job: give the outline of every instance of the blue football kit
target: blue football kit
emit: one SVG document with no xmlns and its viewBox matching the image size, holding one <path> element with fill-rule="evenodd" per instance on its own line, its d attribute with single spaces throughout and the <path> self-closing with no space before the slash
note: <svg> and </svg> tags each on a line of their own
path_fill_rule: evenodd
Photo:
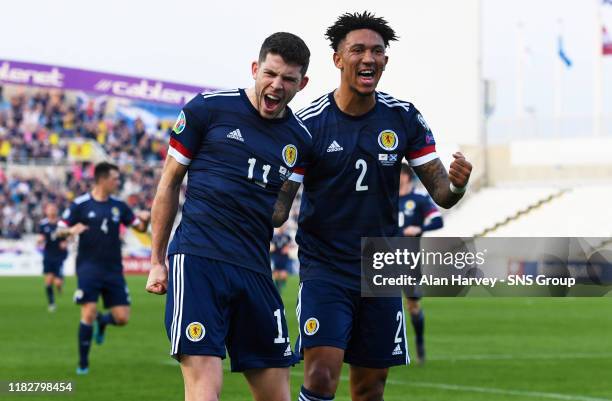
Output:
<svg viewBox="0 0 612 401">
<path fill-rule="evenodd" d="M 406 158 L 412 166 L 419 166 L 437 158 L 434 137 L 423 117 L 413 105 L 381 92 L 376 92 L 376 103 L 373 109 L 361 116 L 351 116 L 342 112 L 337 105 L 332 92 L 323 96 L 296 114 L 313 135 L 313 158 L 302 173 L 304 186 L 296 240 L 299 246 L 300 274 L 301 282 L 297 308 L 300 332 L 296 350 L 319 346 L 334 346 L 345 350 L 345 362 L 363 367 L 382 368 L 409 362 L 405 331 L 405 322 L 401 298 L 366 298 L 360 296 L 361 274 L 361 237 L 398 237 L 398 203 L 399 181 L 402 158 Z"/>
<path fill-rule="evenodd" d="M 291 349 L 282 301 L 271 278 L 269 246 L 273 231 L 272 218 L 275 203 L 282 184 L 310 157 L 312 139 L 310 133 L 288 107 L 283 118 L 265 120 L 251 103 L 243 89 L 199 94 L 184 106 L 171 133 L 169 155 L 187 167 L 188 182 L 181 220 L 169 245 L 169 281 L 166 308 L 166 329 L 171 342 L 171 355 L 179 359 L 181 355 L 210 355 L 225 358 L 226 348 L 230 356 L 232 371 L 243 371 L 247 369 L 291 366 L 296 360 Z"/>
<path fill-rule="evenodd" d="M 283 252 L 283 248 L 290 244 L 292 240 L 290 235 L 286 233 L 279 234 L 275 234 L 273 237 L 271 242 L 274 246 L 274 250 L 271 254 L 274 270 L 279 270 L 289 271 L 289 255 Z"/>
<path fill-rule="evenodd" d="M 130 304 L 129 294 L 123 274 L 121 250 L 120 225 L 130 226 L 138 224 L 138 220 L 127 204 L 112 196 L 101 202 L 94 199 L 89 192 L 76 198 L 62 216 L 61 226 L 70 227 L 80 222 L 89 228 L 79 235 L 79 241 L 76 262 L 76 270 L 78 282 L 78 288 L 75 294 L 75 301 L 79 304 L 97 301 L 101 294 L 105 308 Z"/>
<path fill-rule="evenodd" d="M 39 227 L 39 233 L 44 236 L 45 242 L 43 253 L 43 273 L 52 273 L 59 278 L 63 277 L 63 264 L 68 254 L 67 249 L 62 249 L 61 244 L 64 239 L 57 238 L 56 234 L 57 226 L 58 226 L 57 222 L 51 222 L 46 218 L 41 221 Z"/>
<path fill-rule="evenodd" d="M 421 228 L 423 232 L 437 229 L 442 227 L 442 221 L 440 212 L 428 194 L 420 193 L 413 188 L 408 194 L 399 197 L 399 204 L 398 225 L 402 230 L 409 226 L 416 226 Z"/>
<path fill-rule="evenodd" d="M 422 231 L 416 237 L 421 237 L 424 232 L 441 228 L 443 225 L 441 214 L 429 195 L 425 193 L 418 193 L 413 187 L 410 192 L 399 197 L 399 205 L 398 224 L 403 236 L 403 231 L 406 227 L 413 226 L 418 226 Z M 409 298 L 417 300 L 423 297 L 423 291 L 419 284 L 414 286 L 408 286 L 403 288 L 404 294 Z M 413 270 L 412 274 L 419 282 L 422 275 L 420 263 L 418 267 Z"/>
</svg>

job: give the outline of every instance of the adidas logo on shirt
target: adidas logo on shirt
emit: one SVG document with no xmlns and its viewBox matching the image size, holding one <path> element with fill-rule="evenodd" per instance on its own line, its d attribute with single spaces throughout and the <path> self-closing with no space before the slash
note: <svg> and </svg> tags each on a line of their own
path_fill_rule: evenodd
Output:
<svg viewBox="0 0 612 401">
<path fill-rule="evenodd" d="M 334 140 L 329 146 L 327 150 L 328 154 L 330 152 L 338 152 L 343 150 L 343 147 L 338 144 L 336 140 Z"/>
<path fill-rule="evenodd" d="M 239 141 L 244 142 L 244 140 L 239 129 L 237 129 L 227 134 L 227 138 L 234 139 Z"/>
<path fill-rule="evenodd" d="M 392 354 L 393 355 L 402 355 L 403 353 L 402 348 L 401 350 L 400 344 L 397 344 Z"/>
</svg>

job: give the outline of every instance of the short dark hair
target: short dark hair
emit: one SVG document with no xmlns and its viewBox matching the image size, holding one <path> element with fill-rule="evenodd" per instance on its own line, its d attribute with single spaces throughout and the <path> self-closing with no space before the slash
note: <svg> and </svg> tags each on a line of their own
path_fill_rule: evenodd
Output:
<svg viewBox="0 0 612 401">
<path fill-rule="evenodd" d="M 377 17 L 368 11 L 361 13 L 346 13 L 341 15 L 332 26 L 327 29 L 325 36 L 331 43 L 332 50 L 337 51 L 340 43 L 352 31 L 362 29 L 367 29 L 372 30 L 380 34 L 387 48 L 390 41 L 396 41 L 398 38 L 394 30 L 389 26 L 387 21 L 381 17 Z"/>
<path fill-rule="evenodd" d="M 278 32 L 271 35 L 264 40 L 259 53 L 259 63 L 263 62 L 266 58 L 267 54 L 269 53 L 281 56 L 286 63 L 291 64 L 295 64 L 301 66 L 301 72 L 302 76 L 305 76 L 309 65 L 310 55 L 310 50 L 302 39 L 296 35 L 286 32 Z"/>
<path fill-rule="evenodd" d="M 414 176 L 414 173 L 411 167 L 406 163 L 402 163 L 401 168 L 401 173 L 403 174 L 407 174 L 410 178 L 412 181 L 415 177 Z"/>
<path fill-rule="evenodd" d="M 117 165 L 107 162 L 101 162 L 96 165 L 94 171 L 94 181 L 97 182 L 102 178 L 107 178 L 112 170 L 119 171 L 119 169 Z"/>
</svg>

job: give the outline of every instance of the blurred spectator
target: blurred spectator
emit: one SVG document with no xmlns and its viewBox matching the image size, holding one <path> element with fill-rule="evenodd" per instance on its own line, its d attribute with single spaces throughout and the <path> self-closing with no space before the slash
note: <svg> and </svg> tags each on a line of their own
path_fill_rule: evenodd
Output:
<svg viewBox="0 0 612 401">
<path fill-rule="evenodd" d="M 0 85 L 0 162 L 19 163 L 57 164 L 66 165 L 69 141 L 78 138 L 94 140 L 104 147 L 111 159 L 121 167 L 124 184 L 120 197 L 129 200 L 132 207 L 142 209 L 150 209 L 167 147 L 167 130 L 160 135 L 159 131 L 148 133 L 142 121 L 138 119 L 131 125 L 126 121 L 107 117 L 107 101 L 78 98 L 71 102 L 61 90 L 38 90 L 32 94 L 19 91 L 6 98 L 6 93 Z M 51 202 L 58 204 L 61 210 L 75 197 L 86 191 L 93 179 L 93 164 L 87 163 L 72 163 L 66 173 L 52 177 L 26 177 L 19 175 L 6 176 L 5 171 L 0 168 L 0 206 L 2 213 L 0 224 L 0 236 L 15 238 L 37 226 L 41 218 L 44 204 Z"/>
<path fill-rule="evenodd" d="M 48 202 L 56 203 L 61 212 L 77 196 L 87 191 L 93 180 L 93 164 L 88 162 L 68 164 L 68 145 L 71 140 L 80 138 L 94 141 L 104 148 L 110 159 L 121 168 L 123 184 L 119 196 L 133 208 L 150 210 L 166 153 L 168 137 L 171 126 L 168 122 L 161 122 L 150 133 L 140 118 L 131 122 L 113 117 L 108 111 L 108 102 L 103 98 L 92 99 L 78 95 L 72 101 L 60 90 L 37 90 L 33 92 L 17 91 L 10 94 L 0 86 L 0 162 L 21 164 L 62 165 L 62 169 L 46 176 L 33 173 L 28 176 L 16 174 L 7 174 L 0 163 L 0 237 L 18 238 L 25 233 L 31 233 L 43 217 L 43 208 Z M 299 203 L 298 194 L 288 224 L 289 233 L 295 232 Z"/>
</svg>

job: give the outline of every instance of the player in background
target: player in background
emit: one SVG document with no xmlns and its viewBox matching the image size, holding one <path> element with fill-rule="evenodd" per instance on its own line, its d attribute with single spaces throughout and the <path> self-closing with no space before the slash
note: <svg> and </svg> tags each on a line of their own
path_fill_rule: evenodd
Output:
<svg viewBox="0 0 612 401">
<path fill-rule="evenodd" d="M 273 280 L 280 294 L 282 293 L 287 281 L 291 262 L 289 255 L 293 241 L 286 228 L 286 223 L 280 227 L 276 228 L 271 243 L 270 250 L 273 263 Z"/>
<path fill-rule="evenodd" d="M 232 372 L 243 372 L 256 401 L 290 401 L 289 367 L 296 362 L 289 339 L 283 303 L 271 277 L 269 246 L 273 231 L 272 216 L 279 190 L 295 168 L 302 164 L 311 150 L 312 136 L 287 106 L 297 92 L 306 86 L 310 52 L 300 37 L 280 31 L 266 38 L 261 47 L 258 59 L 250 66 L 255 87 L 200 94 L 185 105 L 171 133 L 170 147 L 152 208 L 152 267 L 146 288 L 150 292 L 158 294 L 168 293 L 166 307 L 166 330 L 171 343 L 171 355 L 180 361 L 187 401 L 217 401 L 221 392 L 223 373 L 222 359 L 229 353 Z M 186 197 L 182 210 L 182 218 L 167 251 L 168 242 L 178 206 L 179 191 L 184 175 L 188 175 Z"/>
<path fill-rule="evenodd" d="M 94 176 L 95 184 L 90 192 L 76 198 L 63 215 L 57 232 L 58 236 L 79 235 L 79 241 L 76 261 L 77 287 L 75 294 L 75 302 L 81 306 L 81 314 L 78 335 L 79 361 L 76 374 L 87 374 L 89 370 L 89 353 L 95 325 L 96 329 L 95 337 L 98 344 L 102 344 L 107 325 L 125 326 L 128 322 L 130 313 L 130 301 L 128 289 L 123 273 L 121 250 L 120 224 L 131 227 L 141 232 L 146 232 L 150 216 L 150 212 L 142 211 L 136 216 L 126 203 L 112 196 L 119 189 L 120 175 L 117 165 L 105 162 L 95 165 Z M 103 314 L 97 312 L 97 301 L 102 296 L 104 307 L 111 311 Z"/>
<path fill-rule="evenodd" d="M 62 291 L 63 281 L 63 264 L 68 255 L 67 248 L 67 240 L 57 237 L 56 232 L 59 220 L 57 206 L 51 203 L 46 205 L 45 210 L 45 218 L 41 220 L 39 228 L 39 233 L 37 242 L 39 247 L 43 247 L 43 270 L 45 287 L 48 303 L 48 308 L 49 312 L 54 312 L 56 308 L 54 289 L 54 285 L 59 295 Z"/>
<path fill-rule="evenodd" d="M 398 224 L 404 237 L 421 237 L 424 232 L 439 229 L 443 227 L 443 222 L 441 214 L 429 195 L 425 193 L 419 193 L 415 191 L 414 179 L 413 174 L 408 164 L 402 163 L 400 180 Z M 424 313 L 419 302 L 422 296 L 419 286 L 410 287 L 406 293 L 407 303 L 412 325 L 415 331 L 415 335 L 417 356 L 417 360 L 421 365 L 425 360 L 424 327 L 425 323 Z"/>
<path fill-rule="evenodd" d="M 325 32 L 334 51 L 333 60 L 340 73 L 340 84 L 337 89 L 323 96 L 296 114 L 313 134 L 313 161 L 302 174 L 304 187 L 296 240 L 299 246 L 300 280 L 297 311 L 300 331 L 297 348 L 304 356 L 304 382 L 299 397 L 300 401 L 334 400 L 343 361 L 350 364 L 350 394 L 353 401 L 382 400 L 389 366 L 408 363 L 402 298 L 361 298 L 360 254 L 362 237 L 398 236 L 398 201 L 401 158 L 405 156 L 436 202 L 447 209 L 460 201 L 469 179 L 472 165 L 459 153 L 455 153 L 448 174 L 436 154 L 434 136 L 423 118 L 414 105 L 375 90 L 388 60 L 386 49 L 396 36 L 385 20 L 365 12 L 343 15 Z M 273 220 L 277 227 L 286 220 L 300 183 L 290 182 L 283 186 L 276 205 Z M 293 179 L 300 181 L 297 173 Z"/>
</svg>

